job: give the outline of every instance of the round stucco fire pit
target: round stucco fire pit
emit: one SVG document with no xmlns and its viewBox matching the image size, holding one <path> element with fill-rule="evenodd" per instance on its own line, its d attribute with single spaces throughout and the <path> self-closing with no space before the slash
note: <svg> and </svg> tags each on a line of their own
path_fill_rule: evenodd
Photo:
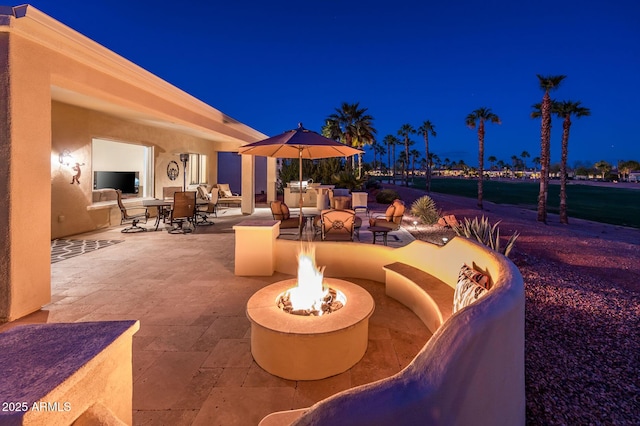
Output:
<svg viewBox="0 0 640 426">
<path fill-rule="evenodd" d="M 374 302 L 369 293 L 357 285 L 344 280 L 324 278 L 325 285 L 341 291 L 346 297 L 347 303 L 340 309 L 327 315 L 317 316 L 292 315 L 280 309 L 276 304 L 280 294 L 296 285 L 297 279 L 293 279 L 277 282 L 258 291 L 247 302 L 247 315 L 251 323 L 251 352 L 257 364 L 273 375 L 292 380 L 317 380 L 344 372 L 357 363 L 365 355 L 368 339 L 368 321 L 374 310 Z"/>
</svg>

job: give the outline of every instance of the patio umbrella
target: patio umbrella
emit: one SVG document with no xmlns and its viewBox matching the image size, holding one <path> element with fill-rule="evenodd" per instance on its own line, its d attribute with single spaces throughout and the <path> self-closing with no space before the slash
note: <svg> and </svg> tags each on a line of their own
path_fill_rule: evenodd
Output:
<svg viewBox="0 0 640 426">
<path fill-rule="evenodd" d="M 325 137 L 317 133 L 304 128 L 300 122 L 297 128 L 272 137 L 245 145 L 239 148 L 239 153 L 249 155 L 282 158 L 299 158 L 299 173 L 300 189 L 302 189 L 302 159 L 315 159 L 351 156 L 362 152 L 362 151 Z M 299 204 L 300 212 L 300 230 L 303 216 L 302 212 L 303 194 L 300 190 L 300 200 Z"/>
</svg>

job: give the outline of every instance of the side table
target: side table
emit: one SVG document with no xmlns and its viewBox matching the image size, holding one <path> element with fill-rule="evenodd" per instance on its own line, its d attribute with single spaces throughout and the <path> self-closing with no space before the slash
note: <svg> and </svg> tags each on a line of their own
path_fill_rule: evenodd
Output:
<svg viewBox="0 0 640 426">
<path fill-rule="evenodd" d="M 371 226 L 367 229 L 373 234 L 373 239 L 372 243 L 375 244 L 378 234 L 381 234 L 383 239 L 383 243 L 386 247 L 387 245 L 387 239 L 388 233 L 393 230 L 387 227 L 375 226 Z"/>
</svg>

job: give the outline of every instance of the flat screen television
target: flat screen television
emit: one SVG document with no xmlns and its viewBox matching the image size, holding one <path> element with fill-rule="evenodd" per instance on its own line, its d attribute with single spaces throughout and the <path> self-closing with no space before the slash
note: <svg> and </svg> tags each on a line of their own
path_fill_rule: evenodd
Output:
<svg viewBox="0 0 640 426">
<path fill-rule="evenodd" d="M 139 172 L 117 171 L 94 171 L 94 183 L 93 185 L 94 189 L 103 189 L 107 188 L 120 189 L 123 194 L 138 194 L 139 186 Z"/>
</svg>

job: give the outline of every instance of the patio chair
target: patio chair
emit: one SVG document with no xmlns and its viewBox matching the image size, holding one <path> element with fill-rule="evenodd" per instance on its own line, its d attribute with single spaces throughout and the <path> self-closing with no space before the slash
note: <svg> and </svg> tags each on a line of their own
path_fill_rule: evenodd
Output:
<svg viewBox="0 0 640 426">
<path fill-rule="evenodd" d="M 302 227 L 300 227 L 300 220 L 299 216 L 291 216 L 290 211 L 287 205 L 281 201 L 278 200 L 270 202 L 270 206 L 271 210 L 274 220 L 280 220 L 280 229 L 294 229 L 301 234 L 305 226 L 305 220 L 302 221 Z"/>
<path fill-rule="evenodd" d="M 174 193 L 177 192 L 182 191 L 182 186 L 172 186 L 168 187 L 163 187 L 163 199 L 166 200 L 173 200 L 174 196 Z"/>
<path fill-rule="evenodd" d="M 117 203 L 121 213 L 121 226 L 130 222 L 130 226 L 126 227 L 120 231 L 123 233 L 145 232 L 147 229 L 138 225 L 139 222 L 144 220 L 143 224 L 147 222 L 149 216 L 148 209 L 144 207 L 128 209 L 124 206 L 122 199 L 122 193 L 120 189 L 115 190 L 116 194 Z M 139 210 L 139 213 L 131 213 L 132 210 Z"/>
<path fill-rule="evenodd" d="M 370 227 L 386 227 L 393 231 L 397 230 L 400 228 L 405 210 L 405 206 L 403 201 L 396 199 L 387 209 L 384 215 L 380 215 L 369 219 L 369 223 Z"/>
<path fill-rule="evenodd" d="M 207 201 L 207 204 L 197 204 L 197 218 L 199 219 L 197 223 L 199 226 L 204 225 L 212 225 L 215 223 L 209 220 L 209 216 L 212 214 L 217 218 L 217 206 L 219 194 L 219 191 L 212 191 L 211 193 L 207 193 L 206 188 L 207 187 L 199 186 L 197 188 L 198 199 Z"/>
<path fill-rule="evenodd" d="M 351 209 L 351 195 L 348 189 L 340 188 L 335 189 L 329 189 L 329 200 L 331 208 L 340 209 Z"/>
<path fill-rule="evenodd" d="M 321 216 L 322 230 L 322 241 L 352 241 L 354 236 L 356 216 L 355 211 L 348 209 L 343 210 L 335 209 L 322 210 Z"/>
<path fill-rule="evenodd" d="M 189 191 L 183 192 L 174 192 L 174 200 L 170 216 L 171 228 L 168 232 L 173 234 L 178 233 L 188 233 L 193 231 L 193 229 L 184 226 L 190 223 L 195 227 L 196 225 L 196 191 Z"/>
<path fill-rule="evenodd" d="M 352 192 L 352 196 L 351 207 L 356 213 L 361 210 L 365 212 L 368 216 L 368 192 Z"/>
</svg>

